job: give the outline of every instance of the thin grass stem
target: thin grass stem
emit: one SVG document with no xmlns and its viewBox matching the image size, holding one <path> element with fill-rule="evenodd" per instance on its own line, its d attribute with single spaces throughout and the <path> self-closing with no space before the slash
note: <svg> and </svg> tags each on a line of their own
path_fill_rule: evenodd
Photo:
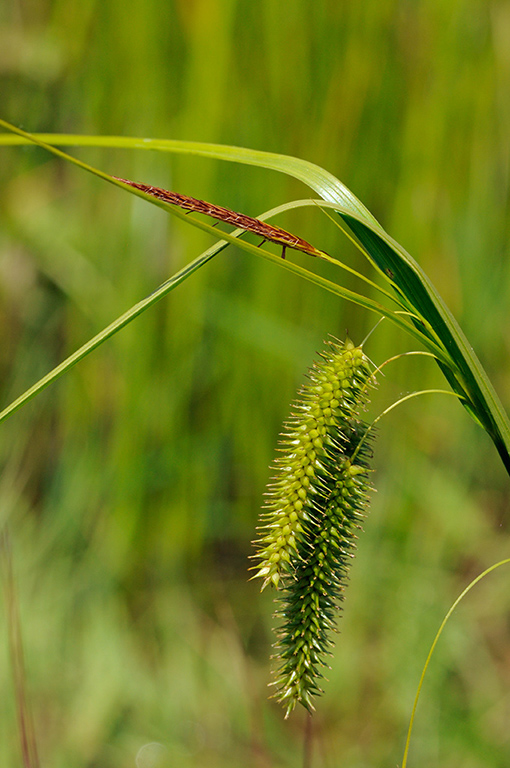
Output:
<svg viewBox="0 0 510 768">
<path fill-rule="evenodd" d="M 447 613 L 440 626 L 432 644 L 420 677 L 410 719 L 402 763 L 402 768 L 406 768 L 411 736 L 417 707 L 426 672 L 438 641 L 443 631 L 445 626 L 455 609 L 461 601 L 476 584 L 493 571 L 502 566 L 510 563 L 510 557 L 492 565 L 476 577 L 462 592 L 454 602 Z"/>
<path fill-rule="evenodd" d="M 439 389 L 429 389 L 412 392 L 401 398 L 390 405 L 375 418 L 364 433 L 352 455 L 352 461 L 353 461 L 372 430 L 380 420 L 384 416 L 391 412 L 395 408 L 399 405 L 415 397 L 427 394 L 442 394 L 455 397 L 461 399 L 460 395 L 452 391 Z"/>
</svg>

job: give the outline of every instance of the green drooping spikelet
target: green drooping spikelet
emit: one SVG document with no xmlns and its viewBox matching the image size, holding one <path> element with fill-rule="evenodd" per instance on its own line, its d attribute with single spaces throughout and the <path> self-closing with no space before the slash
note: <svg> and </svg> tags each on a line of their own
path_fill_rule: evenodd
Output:
<svg viewBox="0 0 510 768">
<path fill-rule="evenodd" d="M 330 462 L 330 454 L 337 454 L 340 444 L 345 441 L 345 426 L 357 421 L 359 411 L 366 401 L 367 383 L 370 377 L 370 370 L 367 359 L 361 349 L 348 340 L 344 344 L 338 341 L 330 342 L 319 363 L 314 363 L 308 374 L 309 382 L 298 392 L 300 400 L 294 403 L 290 418 L 285 424 L 279 445 L 280 456 L 274 462 L 275 476 L 268 486 L 266 511 L 261 517 L 260 538 L 254 543 L 258 550 L 254 557 L 260 561 L 256 576 L 264 579 L 262 589 L 269 584 L 279 587 L 282 576 L 294 570 L 299 541 L 303 539 L 304 526 L 310 523 L 315 497 L 321 485 L 320 479 L 327 474 L 325 461 Z"/>
<path fill-rule="evenodd" d="M 331 638 L 347 581 L 349 568 L 354 555 L 356 532 L 360 530 L 370 490 L 366 460 L 370 451 L 365 441 L 353 462 L 348 457 L 365 433 L 365 425 L 360 422 L 351 431 L 352 440 L 338 447 L 337 457 L 329 456 L 327 474 L 321 478 L 321 486 L 314 504 L 313 524 L 306 527 L 306 535 L 298 549 L 299 555 L 293 575 L 285 580 L 277 616 L 284 621 L 277 630 L 276 657 L 279 666 L 275 683 L 279 701 L 285 705 L 287 716 L 298 702 L 309 710 L 313 709 L 312 697 L 321 693 L 318 681 L 332 642 Z"/>
<path fill-rule="evenodd" d="M 369 453 L 368 441 L 363 439 L 367 430 L 359 416 L 367 404 L 371 373 L 369 363 L 361 349 L 348 340 L 344 343 L 330 342 L 320 361 L 309 372 L 310 382 L 300 390 L 300 401 L 295 404 L 280 445 L 281 456 L 275 462 L 276 476 L 270 485 L 260 538 L 257 542 L 259 565 L 256 575 L 264 579 L 262 588 L 270 583 L 282 590 L 279 615 L 284 621 L 277 631 L 276 657 L 280 664 L 276 682 L 279 700 L 286 704 L 288 714 L 298 701 L 311 710 L 313 696 L 320 693 L 318 681 L 330 640 L 354 548 L 355 531 L 360 529 L 369 490 L 367 460 Z"/>
</svg>

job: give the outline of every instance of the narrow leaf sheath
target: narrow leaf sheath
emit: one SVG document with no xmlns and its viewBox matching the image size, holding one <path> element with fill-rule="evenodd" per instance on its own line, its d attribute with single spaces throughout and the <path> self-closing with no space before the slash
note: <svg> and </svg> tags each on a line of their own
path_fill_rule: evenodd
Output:
<svg viewBox="0 0 510 768">
<path fill-rule="evenodd" d="M 260 236 L 265 240 L 273 242 L 283 247 L 282 256 L 283 258 L 287 247 L 306 253 L 312 256 L 324 256 L 322 252 L 306 241 L 290 233 L 283 229 L 252 217 L 179 193 L 113 176 L 117 180 L 129 185 L 161 200 L 170 204 L 178 206 L 188 211 L 193 211 L 207 215 L 213 218 L 254 233 Z"/>
<path fill-rule="evenodd" d="M 368 401 L 368 392 L 373 380 L 368 361 L 361 349 L 348 342 L 331 342 L 309 372 L 309 382 L 302 387 L 280 443 L 281 455 L 275 461 L 276 476 L 270 484 L 255 557 L 259 561 L 256 576 L 263 579 L 262 589 L 269 583 L 279 589 L 277 618 L 281 619 L 275 647 L 277 696 L 289 713 L 298 702 L 309 710 L 313 709 L 313 697 L 321 692 L 318 682 L 328 651 L 355 546 L 356 533 L 360 530 L 370 491 L 368 461 L 370 454 L 369 441 L 364 439 L 366 427 L 360 416 Z"/>
</svg>

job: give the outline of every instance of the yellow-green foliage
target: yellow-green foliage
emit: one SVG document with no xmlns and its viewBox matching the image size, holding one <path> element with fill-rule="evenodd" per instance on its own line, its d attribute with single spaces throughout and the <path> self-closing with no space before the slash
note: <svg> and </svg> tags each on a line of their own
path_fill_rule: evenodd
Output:
<svg viewBox="0 0 510 768">
<path fill-rule="evenodd" d="M 281 661 L 276 683 L 279 697 L 290 712 L 298 701 L 311 710 L 313 695 L 320 692 L 317 682 L 335 619 L 336 608 L 342 594 L 356 536 L 368 497 L 368 485 L 366 427 L 359 417 L 366 404 L 371 377 L 369 362 L 361 349 L 348 340 L 345 344 L 331 341 L 320 362 L 314 364 L 309 373 L 310 382 L 302 387 L 290 418 L 286 423 L 280 446 L 283 455 L 275 460 L 276 476 L 269 486 L 268 500 L 256 556 L 260 561 L 256 576 L 263 578 L 262 589 L 269 584 L 282 589 L 281 608 L 282 625 L 278 630 L 277 657 Z"/>
</svg>

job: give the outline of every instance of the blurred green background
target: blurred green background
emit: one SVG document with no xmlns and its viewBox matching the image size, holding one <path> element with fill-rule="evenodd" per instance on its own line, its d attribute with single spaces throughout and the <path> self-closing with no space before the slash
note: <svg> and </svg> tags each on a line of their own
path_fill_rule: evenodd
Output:
<svg viewBox="0 0 510 768">
<path fill-rule="evenodd" d="M 362 342 L 375 318 L 268 263 L 232 247 L 0 427 L 0 510 L 9 527 L 25 654 L 26 680 L 41 762 L 53 768 L 301 766 L 305 716 L 299 711 L 284 722 L 281 708 L 268 698 L 273 597 L 248 580 L 248 557 L 278 432 L 305 370 L 329 333 Z M 168 138 L 228 143 L 300 156 L 325 167 L 343 181 L 423 266 L 455 313 L 507 406 L 510 402 L 509 318 L 510 3 L 505 0 L 142 0 L 138 1 L 8 0 L 0 5 L 0 115 L 27 130 Z M 438 625 L 456 596 L 484 567 L 509 554 L 509 482 L 493 446 L 452 397 L 428 396 L 406 404 L 381 421 L 375 448 L 374 498 L 354 566 L 332 664 L 316 716 L 313 767 L 399 765 L 418 677 Z M 75 349 L 210 244 L 209 236 L 33 147 L 0 147 L 0 399 L 4 406 Z M 502 568 L 478 586 L 459 609 L 441 640 L 423 690 L 411 752 L 411 765 L 486 768 L 510 764 L 510 572 Z M 209 160 L 134 151 L 70 149 L 73 153 L 108 172 L 177 190 L 255 216 L 276 204 L 311 194 L 302 184 L 275 173 Z M 370 275 L 370 269 L 323 213 L 307 208 L 280 217 L 276 222 Z M 0 764 L 21 764 L 5 607 L 0 608 Z M 373 399 L 373 416 L 406 391 L 444 384 L 430 359 L 409 358 L 389 366 Z M 414 346 L 412 341 L 384 322 L 365 344 L 375 363 Z M 332 279 L 341 279 L 329 267 L 294 252 L 290 258 Z M 154 741 L 166 748 L 157 766 L 144 746 Z"/>
</svg>

